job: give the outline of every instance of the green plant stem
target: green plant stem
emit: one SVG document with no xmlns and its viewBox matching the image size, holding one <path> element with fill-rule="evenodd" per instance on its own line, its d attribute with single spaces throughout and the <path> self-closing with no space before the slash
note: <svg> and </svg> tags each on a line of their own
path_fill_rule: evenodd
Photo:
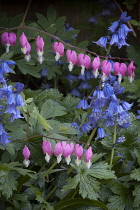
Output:
<svg viewBox="0 0 140 210">
<path fill-rule="evenodd" d="M 97 129 L 96 127 L 95 127 L 92 132 L 88 140 L 86 145 L 85 145 L 84 149 L 88 149 L 87 148 L 90 144 L 94 136 Z"/>
<path fill-rule="evenodd" d="M 116 124 L 115 122 L 114 129 L 113 142 L 112 141 L 113 145 L 111 153 L 110 162 L 110 166 L 112 167 L 113 160 L 114 154 L 114 149 L 115 151 L 114 145 L 116 141 Z"/>
<path fill-rule="evenodd" d="M 19 27 L 20 27 L 24 26 L 25 20 L 30 6 L 32 0 L 29 0 L 26 10 L 23 17 L 22 22 L 21 22 Z"/>
<path fill-rule="evenodd" d="M 43 176 L 47 176 L 52 169 L 57 165 L 57 161 L 55 161 L 51 166 L 43 175 Z"/>
<path fill-rule="evenodd" d="M 47 196 L 46 199 L 48 200 L 53 194 L 57 189 L 59 187 L 56 185 L 50 192 Z"/>
</svg>

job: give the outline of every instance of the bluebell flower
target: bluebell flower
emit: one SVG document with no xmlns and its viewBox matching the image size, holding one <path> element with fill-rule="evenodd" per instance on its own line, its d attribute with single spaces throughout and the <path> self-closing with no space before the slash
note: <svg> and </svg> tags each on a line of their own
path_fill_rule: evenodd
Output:
<svg viewBox="0 0 140 210">
<path fill-rule="evenodd" d="M 24 106 L 26 104 L 24 104 L 22 96 L 20 94 L 16 94 L 15 99 L 15 106 L 18 107 Z"/>
<path fill-rule="evenodd" d="M 107 136 L 103 128 L 101 127 L 100 126 L 97 130 L 97 138 L 95 139 L 101 138 L 105 138 L 103 137 Z"/>
<path fill-rule="evenodd" d="M 124 142 L 125 140 L 126 142 L 125 136 L 123 135 L 121 136 L 120 137 L 116 139 L 116 143 L 119 144 Z"/>
<path fill-rule="evenodd" d="M 122 100 L 122 105 L 123 109 L 127 111 L 128 110 L 130 110 L 133 105 L 133 103 L 131 104 L 127 102 L 123 101 Z"/>
<path fill-rule="evenodd" d="M 107 38 L 108 37 L 102 37 L 97 41 L 96 42 L 92 41 L 92 42 L 100 46 L 101 47 L 105 48 L 106 50 Z"/>
<path fill-rule="evenodd" d="M 126 24 L 121 24 L 120 27 L 121 28 L 125 29 L 124 30 L 125 36 L 127 36 L 129 32 L 133 31 L 129 28 L 128 28 Z"/>
<path fill-rule="evenodd" d="M 5 145 L 11 142 L 8 138 L 11 138 L 7 136 L 8 133 L 4 130 L 3 126 L 0 122 L 0 142 L 4 145 Z"/>
<path fill-rule="evenodd" d="M 8 62 L 4 62 L 4 60 L 1 64 L 2 73 L 4 74 L 7 73 L 12 72 L 12 69 L 10 69 L 7 63 Z"/>
<path fill-rule="evenodd" d="M 80 108 L 84 109 L 88 109 L 90 106 L 89 107 L 88 103 L 86 99 L 81 99 L 77 107 L 75 108 L 79 108 L 80 110 Z"/>
<path fill-rule="evenodd" d="M 118 33 L 114 33 L 116 34 L 113 34 L 110 42 L 110 45 L 117 44 L 119 44 L 119 38 Z"/>
<path fill-rule="evenodd" d="M 46 77 L 47 75 L 48 69 L 42 69 L 40 73 L 40 74 L 42 77 Z"/>
<path fill-rule="evenodd" d="M 114 115 L 109 114 L 111 113 L 106 112 L 106 115 L 103 117 L 107 120 L 105 120 L 105 126 L 107 127 L 115 125 L 114 124 L 115 119 Z"/>
<path fill-rule="evenodd" d="M 113 88 L 109 83 L 105 83 L 105 86 L 104 84 L 103 90 L 105 97 L 110 97 L 113 93 Z"/>
<path fill-rule="evenodd" d="M 74 128 L 79 132 L 80 132 L 79 128 L 81 127 L 75 122 L 74 122 L 70 124 L 70 127 Z"/>
<path fill-rule="evenodd" d="M 120 21 L 122 22 L 126 22 L 130 21 L 131 17 L 132 16 L 128 16 L 127 18 L 127 12 L 126 11 L 122 13 L 120 17 Z"/>
<path fill-rule="evenodd" d="M 88 132 L 92 129 L 92 125 L 91 127 L 90 122 L 87 122 L 85 123 L 81 126 L 83 133 Z"/>
<path fill-rule="evenodd" d="M 11 122 L 15 120 L 16 119 L 23 118 L 25 118 L 21 116 L 19 110 L 17 109 L 15 109 L 15 112 L 11 114 L 10 121 Z"/>
<path fill-rule="evenodd" d="M 81 97 L 83 95 L 77 90 L 79 89 L 76 88 L 72 89 L 71 94 L 78 97 Z"/>
<path fill-rule="evenodd" d="M 92 87 L 92 85 L 89 85 L 88 82 L 86 82 L 82 81 L 78 87 L 78 89 L 91 89 Z"/>
<path fill-rule="evenodd" d="M 48 84 L 46 84 L 42 83 L 41 88 L 45 90 L 48 89 L 50 89 L 50 85 Z"/>
<path fill-rule="evenodd" d="M 97 24 L 97 17 L 94 16 L 90 18 L 87 20 L 92 23 Z"/>
<path fill-rule="evenodd" d="M 124 87 L 120 88 L 120 83 L 119 85 L 118 81 L 116 81 L 113 83 L 113 87 L 115 94 L 120 94 L 124 91 Z"/>
<path fill-rule="evenodd" d="M 117 122 L 121 127 L 126 128 L 130 126 L 130 114 L 128 112 L 124 111 L 123 112 L 117 115 Z"/>
<path fill-rule="evenodd" d="M 140 110 L 137 110 L 138 114 L 140 114 Z M 140 115 L 135 118 L 140 119 Z"/>
<path fill-rule="evenodd" d="M 15 93 L 19 93 L 17 94 L 21 93 L 24 87 L 24 84 L 23 84 L 19 82 L 17 82 L 15 86 L 16 90 L 16 91 L 13 92 Z"/>
<path fill-rule="evenodd" d="M 115 23 L 114 21 L 108 29 L 109 30 L 113 33 L 115 32 L 119 24 L 119 21 L 115 21 Z"/>
<path fill-rule="evenodd" d="M 75 80 L 76 82 L 78 78 L 76 78 L 78 77 L 71 74 L 68 74 L 66 77 L 67 79 L 70 83 L 71 85 Z"/>
</svg>

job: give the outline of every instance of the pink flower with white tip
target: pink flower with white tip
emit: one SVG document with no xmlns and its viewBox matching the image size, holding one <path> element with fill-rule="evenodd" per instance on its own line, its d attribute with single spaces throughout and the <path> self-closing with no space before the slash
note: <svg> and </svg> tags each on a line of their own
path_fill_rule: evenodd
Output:
<svg viewBox="0 0 140 210">
<path fill-rule="evenodd" d="M 28 41 L 26 35 L 23 33 L 25 32 L 23 32 L 19 39 L 20 43 L 22 47 L 21 50 L 23 53 L 24 54 L 26 54 L 27 50 L 27 46 L 26 45 Z"/>
<path fill-rule="evenodd" d="M 72 154 L 74 150 L 74 144 L 72 143 L 68 144 L 67 144 L 64 149 L 63 154 L 65 158 L 67 165 L 69 165 L 71 160 L 71 157 L 70 157 Z"/>
<path fill-rule="evenodd" d="M 31 46 L 29 42 L 27 42 L 26 45 L 26 49 L 27 49 L 25 57 L 25 59 L 28 63 L 31 58 L 30 52 L 31 50 Z"/>
<path fill-rule="evenodd" d="M 61 163 L 60 162 L 62 159 L 63 151 L 63 147 L 61 143 L 59 141 L 55 146 L 54 150 L 54 154 L 57 158 L 57 163 Z"/>
<path fill-rule="evenodd" d="M 105 78 L 108 77 L 110 75 L 111 69 L 112 68 L 111 63 L 106 60 L 105 59 L 102 63 L 102 74 L 103 72 L 102 78 L 101 78 L 103 82 L 107 79 Z"/>
<path fill-rule="evenodd" d="M 100 59 L 98 55 L 96 58 L 94 58 L 93 62 L 92 60 L 92 65 L 91 63 L 93 70 L 92 68 L 93 71 L 93 75 L 94 73 L 95 78 L 97 78 L 99 74 L 98 70 L 100 66 Z"/>
<path fill-rule="evenodd" d="M 12 33 L 4 32 L 1 36 L 1 41 L 2 45 L 6 46 L 6 53 L 10 52 L 9 51 L 9 47 L 11 46 L 14 46 L 16 43 L 16 34 L 11 32 Z"/>
<path fill-rule="evenodd" d="M 78 55 L 77 60 L 77 65 L 80 67 L 82 67 L 81 72 L 82 76 L 84 73 L 85 69 L 89 69 L 91 64 L 90 65 L 91 61 L 91 60 L 89 56 L 87 55 L 85 55 L 81 53 L 81 54 Z"/>
<path fill-rule="evenodd" d="M 52 46 L 53 53 L 54 51 L 56 53 L 55 58 L 56 61 L 58 61 L 60 57 L 64 55 L 64 45 L 60 42 L 55 42 Z"/>
<path fill-rule="evenodd" d="M 119 76 L 118 79 L 119 85 L 121 83 L 122 77 L 124 77 L 126 75 L 127 67 L 125 63 L 123 63 L 115 62 L 114 65 L 114 75 L 118 75 Z"/>
<path fill-rule="evenodd" d="M 134 64 L 133 60 L 128 66 L 127 70 L 128 72 L 128 78 L 130 82 L 131 84 L 135 76 L 134 72 L 136 68 L 134 65 Z"/>
<path fill-rule="evenodd" d="M 36 41 L 36 48 L 37 46 L 36 50 L 38 55 L 38 60 L 41 65 L 44 59 L 43 57 L 44 51 L 44 42 L 43 38 L 38 35 Z"/>
<path fill-rule="evenodd" d="M 23 149 L 22 153 L 24 157 L 24 161 L 23 162 L 26 167 L 28 167 L 30 163 L 29 159 L 30 155 L 30 151 L 26 145 L 25 145 Z"/>
<path fill-rule="evenodd" d="M 92 155 L 93 157 L 92 147 L 90 146 L 86 151 L 84 155 L 86 160 L 86 164 L 88 169 L 90 168 L 92 164 L 91 161 Z"/>
<path fill-rule="evenodd" d="M 69 48 L 66 52 L 67 62 L 69 63 L 68 67 L 69 71 L 73 71 L 72 70 L 74 66 L 75 64 L 76 66 L 77 60 L 77 55 L 75 51 L 71 51 Z"/>
<path fill-rule="evenodd" d="M 45 159 L 48 163 L 50 161 L 50 157 L 51 157 L 53 151 L 52 150 L 52 146 L 50 142 L 49 141 L 43 140 L 42 147 L 43 152 L 45 155 Z"/>
<path fill-rule="evenodd" d="M 75 162 L 78 167 L 80 165 L 83 153 L 83 149 L 81 145 L 77 144 L 76 145 L 75 150 L 75 154 L 77 158 Z"/>
</svg>

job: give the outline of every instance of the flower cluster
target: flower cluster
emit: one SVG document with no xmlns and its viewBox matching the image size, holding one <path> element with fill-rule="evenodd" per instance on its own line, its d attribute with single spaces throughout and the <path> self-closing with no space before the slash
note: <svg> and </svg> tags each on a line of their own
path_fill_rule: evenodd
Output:
<svg viewBox="0 0 140 210">
<path fill-rule="evenodd" d="M 52 146 L 50 142 L 45 140 L 43 140 L 42 147 L 43 152 L 45 155 L 45 159 L 48 163 L 49 162 L 52 155 L 56 156 L 57 160 L 57 163 L 60 163 L 62 159 L 62 155 L 64 157 L 67 164 L 68 165 L 70 164 L 71 160 L 71 155 L 76 156 L 76 158 L 75 162 L 77 166 L 79 166 L 81 162 L 83 156 L 84 154 L 84 156 L 88 170 L 91 167 L 92 163 L 91 164 L 91 159 L 93 155 L 92 149 L 91 145 L 84 153 L 84 150 L 82 146 L 78 144 L 74 145 L 73 143 L 67 144 L 65 141 L 56 143 L 56 144 L 53 151 Z M 24 163 L 26 167 L 28 167 L 30 162 L 29 160 L 30 154 L 30 152 L 27 146 L 25 144 L 23 151 L 22 151 L 24 158 Z"/>
<path fill-rule="evenodd" d="M 126 24 L 123 23 L 130 21 L 129 20 L 131 19 L 130 15 L 128 18 L 127 16 L 127 12 L 123 12 L 121 15 L 119 20 L 112 23 L 112 24 L 109 28 L 109 35 L 104 37 L 102 37 L 97 41 L 92 43 L 95 43 L 101 47 L 104 47 L 106 50 L 106 44 L 114 45 L 118 47 L 119 49 L 123 46 L 129 46 L 126 42 L 127 36 L 130 31 L 132 31 L 132 30 L 128 28 Z"/>
<path fill-rule="evenodd" d="M 9 65 L 13 65 L 17 64 L 13 61 L 9 61 L 1 60 L 0 63 L 0 83 L 3 83 L 3 87 L 0 88 L 0 101 L 2 105 L 0 105 L 1 113 L 0 111 L 1 119 L 2 122 L 2 114 L 5 113 L 6 113 L 10 114 L 10 122 L 11 122 L 16 119 L 20 118 L 24 118 L 20 115 L 18 108 L 25 105 L 24 104 L 21 94 L 22 90 L 24 87 L 24 85 L 18 82 L 18 84 L 17 82 L 14 88 L 12 85 L 7 86 L 9 85 L 6 84 L 7 81 L 4 76 L 4 74 L 11 72 L 12 72 L 12 70 L 9 66 Z M 3 125 L 1 123 L 0 125 L 1 129 L 0 136 L 0 142 L 4 145 L 5 145 L 10 142 L 8 139 L 9 138 L 8 134 L 4 129 Z M 12 37 L 14 37 L 13 35 Z M 11 40 L 10 38 L 9 40 Z"/>
<path fill-rule="evenodd" d="M 113 67 L 114 71 L 114 74 L 119 76 L 119 80 L 117 81 L 121 82 L 122 77 L 126 76 L 126 72 L 128 75 L 129 79 L 131 83 L 133 79 L 135 75 L 134 76 L 134 71 L 136 67 L 134 66 L 133 61 L 127 67 L 125 63 L 121 63 L 117 62 L 111 64 L 111 62 L 107 60 L 100 61 L 100 57 L 99 56 L 95 57 L 92 62 L 90 56 L 81 53 L 77 55 L 75 51 L 69 49 L 66 51 L 66 55 L 68 66 L 69 71 L 70 71 L 74 68 L 74 64 L 81 68 L 81 75 L 84 75 L 85 69 L 91 69 L 95 77 L 96 78 L 97 78 L 99 74 L 98 70 L 101 69 L 102 77 L 102 79 L 103 83 L 106 79 L 106 77 L 109 77 Z M 125 38 L 122 34 L 123 32 L 126 36 L 129 31 L 126 25 L 121 23 L 123 22 L 127 22 L 125 21 L 129 19 L 125 17 L 126 14 L 122 15 L 119 21 L 116 21 L 116 25 L 115 22 L 110 29 L 113 33 L 117 30 L 119 35 L 113 34 L 112 38 L 110 42 L 111 45 L 117 42 L 115 37 L 120 35 L 120 38 L 118 38 L 120 44 L 121 41 L 121 45 L 124 45 L 124 38 Z M 31 57 L 30 53 L 31 49 L 31 46 L 26 36 L 23 32 L 19 39 L 21 46 L 22 46 L 21 51 L 25 54 L 25 58 L 27 62 L 29 61 Z M 9 45 L 14 46 L 16 42 L 16 35 L 12 35 L 15 33 L 10 33 L 4 32 L 1 37 L 1 40 L 2 44 L 8 46 L 8 49 L 6 49 L 6 52 L 9 52 Z M 43 55 L 44 53 L 44 42 L 43 38 L 38 35 L 36 39 L 36 49 L 39 63 L 42 64 L 42 63 L 44 59 Z M 57 63 L 61 57 L 64 56 L 64 47 L 63 43 L 59 42 L 55 42 L 52 46 L 52 50 L 55 55 L 55 59 Z M 95 44 L 99 44 L 101 46 L 106 46 L 107 40 L 107 38 L 103 37 Z M 117 28 L 120 27 L 119 29 Z"/>
<path fill-rule="evenodd" d="M 81 99 L 77 107 L 78 109 L 89 110 L 90 114 L 88 116 L 88 121 L 84 123 L 81 127 L 83 133 L 88 132 L 92 129 L 96 127 L 98 127 L 97 134 L 97 139 L 102 138 L 106 136 L 106 134 L 104 130 L 103 125 L 106 127 L 112 126 L 116 124 L 122 128 L 126 128 L 129 127 L 130 123 L 130 115 L 128 112 L 131 108 L 133 104 L 130 104 L 124 101 L 118 100 L 117 95 L 122 93 L 124 89 L 125 88 L 120 88 L 119 82 L 115 81 L 115 77 L 112 77 L 111 80 L 104 83 L 99 87 L 97 87 L 92 96 L 90 96 L 88 100 L 85 98 Z M 77 129 L 79 129 L 78 125 L 77 124 Z M 114 85 L 109 84 L 112 82 L 113 84 Z"/>
</svg>

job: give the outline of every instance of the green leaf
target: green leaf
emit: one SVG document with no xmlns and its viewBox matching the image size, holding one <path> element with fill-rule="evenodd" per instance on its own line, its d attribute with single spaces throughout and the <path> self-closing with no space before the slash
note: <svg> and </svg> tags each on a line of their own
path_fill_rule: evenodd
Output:
<svg viewBox="0 0 140 210">
<path fill-rule="evenodd" d="M 134 169 L 130 175 L 131 178 L 136 180 L 139 181 L 140 181 L 140 168 L 136 169 Z"/>
<path fill-rule="evenodd" d="M 140 185 L 136 185 L 135 188 L 135 190 L 133 192 L 133 196 L 135 196 L 134 203 L 134 207 L 138 207 L 140 204 Z"/>
<path fill-rule="evenodd" d="M 5 147 L 7 151 L 8 151 L 11 156 L 14 156 L 15 155 L 15 151 L 12 143 L 11 144 L 7 144 Z"/>
<path fill-rule="evenodd" d="M 130 22 L 132 25 L 137 26 L 139 25 L 138 21 L 137 21 L 133 19 L 131 19 Z"/>
<path fill-rule="evenodd" d="M 40 78 L 40 74 L 38 73 L 39 71 L 36 66 L 29 65 L 24 59 L 20 59 L 22 60 L 18 60 L 16 63 L 18 67 L 24 75 L 29 74 L 37 78 Z"/>
<path fill-rule="evenodd" d="M 58 116 L 62 116 L 66 114 L 66 110 L 65 107 L 62 106 L 57 102 L 54 101 L 50 99 L 46 101 L 43 105 L 41 111 L 41 115 L 45 117 L 44 118 L 48 119 L 51 118 Z"/>
<path fill-rule="evenodd" d="M 111 210 L 124 210 L 125 206 L 125 203 L 122 197 L 116 195 L 112 196 L 109 198 L 109 202 L 111 203 L 107 204 L 108 209 Z"/>
<path fill-rule="evenodd" d="M 64 26 L 66 18 L 67 17 L 63 16 L 59 18 L 56 20 L 56 28 L 57 30 L 63 26 Z"/>
<path fill-rule="evenodd" d="M 42 125 L 46 130 L 48 130 L 52 129 L 51 125 L 49 123 L 45 118 L 40 115 L 38 115 L 38 118 Z"/>
<path fill-rule="evenodd" d="M 43 27 L 45 30 L 48 24 L 48 22 L 45 16 L 39 13 L 36 13 L 36 15 L 38 19 L 38 21 L 37 21 L 39 25 Z"/>
<path fill-rule="evenodd" d="M 10 53 L 3 53 L 0 57 L 0 59 L 4 60 L 8 60 L 13 56 L 13 52 L 8 52 Z"/>
<path fill-rule="evenodd" d="M 62 75 L 62 73 L 59 66 L 50 66 L 48 67 L 47 76 L 48 80 L 50 80 L 57 76 L 58 75 Z"/>
<path fill-rule="evenodd" d="M 116 177 L 113 170 L 112 172 L 111 169 L 109 165 L 107 163 L 103 162 L 98 162 L 100 163 L 93 164 L 90 169 L 89 171 L 88 169 L 86 173 L 94 177 L 101 179 L 116 179 Z"/>
<path fill-rule="evenodd" d="M 53 5 L 50 5 L 48 8 L 47 13 L 47 17 L 49 22 L 54 23 L 56 19 L 56 11 Z"/>
<path fill-rule="evenodd" d="M 78 198 L 72 198 L 74 199 L 70 199 L 63 201 L 61 201 L 56 204 L 53 206 L 55 210 L 64 210 L 77 209 L 79 207 L 87 207 L 85 208 L 92 207 L 101 207 L 103 209 L 107 210 L 107 207 L 101 202 L 97 200 L 93 200 Z"/>
</svg>

